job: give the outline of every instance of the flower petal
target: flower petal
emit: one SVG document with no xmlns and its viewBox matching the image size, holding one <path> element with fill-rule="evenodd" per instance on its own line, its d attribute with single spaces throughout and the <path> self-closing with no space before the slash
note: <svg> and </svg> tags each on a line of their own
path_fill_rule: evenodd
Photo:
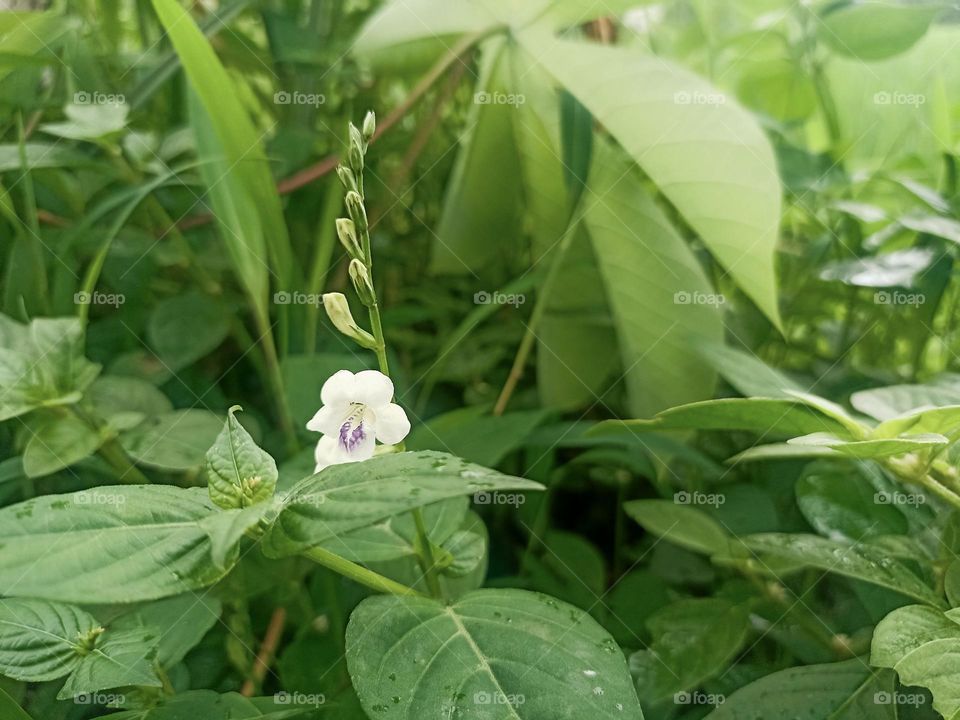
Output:
<svg viewBox="0 0 960 720">
<path fill-rule="evenodd" d="M 350 457 L 340 451 L 335 435 L 325 435 L 320 438 L 315 449 L 315 474 L 332 465 L 347 463 L 353 461 Z"/>
<path fill-rule="evenodd" d="M 377 411 L 383 406 L 391 402 L 394 392 L 394 386 L 389 377 L 376 370 L 365 370 L 356 374 L 353 401 L 362 403 Z"/>
<path fill-rule="evenodd" d="M 345 417 L 350 413 L 350 406 L 342 403 L 336 404 L 327 404 L 320 408 L 315 414 L 305 425 L 308 430 L 319 432 L 336 437 L 339 432 L 340 427 Z"/>
<path fill-rule="evenodd" d="M 349 404 L 355 400 L 356 375 L 348 370 L 340 370 L 328 378 L 321 390 L 321 401 L 323 405 Z"/>
<path fill-rule="evenodd" d="M 372 457 L 375 449 L 375 440 L 374 429 L 370 422 L 363 419 L 358 420 L 357 416 L 351 416 L 340 426 L 337 443 L 339 451 L 348 457 L 352 461 L 362 461 Z"/>
<path fill-rule="evenodd" d="M 376 438 L 385 444 L 395 444 L 400 442 L 410 433 L 411 425 L 403 408 L 393 402 L 376 409 L 375 428 Z"/>
</svg>

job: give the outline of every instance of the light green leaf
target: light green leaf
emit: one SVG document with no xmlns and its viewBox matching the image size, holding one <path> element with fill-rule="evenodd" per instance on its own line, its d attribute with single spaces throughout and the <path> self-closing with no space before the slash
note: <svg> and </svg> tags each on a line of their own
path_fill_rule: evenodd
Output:
<svg viewBox="0 0 960 720">
<path fill-rule="evenodd" d="M 878 60 L 905 52 L 923 37 L 936 16 L 940 13 L 944 6 L 939 3 L 906 3 L 884 0 L 852 0 L 834 5 L 822 16 L 818 28 L 819 38 L 838 53 L 864 60 Z"/>
<path fill-rule="evenodd" d="M 70 466 L 95 453 L 104 440 L 100 433 L 91 428 L 89 424 L 74 415 L 55 415 L 51 414 L 25 424 L 28 439 L 23 453 L 23 469 L 26 477 L 41 477 Z"/>
<path fill-rule="evenodd" d="M 527 719 L 554 718 L 643 718 L 623 656 L 613 640 L 587 613 L 544 595 L 518 590 L 487 590 L 471 592 L 449 606 L 426 598 L 375 597 L 364 600 L 350 618 L 346 636 L 348 670 L 366 713 L 385 720 L 446 715 Z M 397 662 L 384 662 L 384 658 L 396 658 Z"/>
<path fill-rule="evenodd" d="M 290 718 L 302 718 L 316 709 L 314 705 L 308 705 L 297 707 L 277 706 L 275 697 L 263 698 L 248 698 L 236 693 L 221 694 L 208 690 L 191 690 L 165 698 L 158 706 L 135 710 L 129 710 L 102 716 L 103 720 L 178 720 L 190 719 L 203 720 L 286 720 Z"/>
<path fill-rule="evenodd" d="M 188 409 L 175 411 L 150 418 L 132 430 L 121 435 L 121 442 L 125 450 L 137 463 L 164 470 L 184 471 L 199 468 L 204 461 L 207 450 L 214 444 L 222 428 L 222 423 L 216 415 L 206 410 Z"/>
<path fill-rule="evenodd" d="M 773 260 L 780 215 L 781 192 L 773 151 L 756 122 L 734 102 L 696 76 L 662 58 L 645 57 L 627 49 L 556 39 L 533 27 L 517 34 L 518 40 L 549 74 L 586 106 L 670 200 L 719 261 L 776 326 L 780 325 Z"/>
<path fill-rule="evenodd" d="M 171 401 L 154 385 L 138 378 L 112 375 L 106 375 L 96 379 L 86 393 L 85 398 L 100 417 L 104 418 L 113 427 L 119 429 L 130 429 L 132 420 L 134 425 L 146 418 L 171 412 L 173 408 Z"/>
<path fill-rule="evenodd" d="M 923 605 L 912 605 L 896 609 L 885 617 L 876 627 L 873 634 L 870 659 L 871 664 L 879 667 L 892 668 L 910 653 L 929 642 L 937 640 L 950 639 L 960 641 L 960 625 L 941 610 Z"/>
<path fill-rule="evenodd" d="M 850 400 L 851 405 L 860 412 L 881 421 L 887 421 L 916 409 L 960 404 L 960 388 L 930 384 L 903 384 L 860 391 L 852 394 Z"/>
<path fill-rule="evenodd" d="M 350 531 L 369 526 L 397 514 L 453 497 L 505 490 L 530 491 L 543 489 L 539 483 L 502 474 L 443 453 L 422 451 L 389 454 L 359 463 L 335 465 L 298 483 L 283 500 L 279 516 L 264 539 L 264 551 L 273 556 L 291 555 L 319 545 Z"/>
<path fill-rule="evenodd" d="M 24 150 L 27 161 L 27 169 L 31 170 L 85 166 L 94 164 L 90 157 L 71 148 L 62 146 L 56 142 L 51 143 L 24 143 Z M 0 172 L 22 169 L 19 144 L 0 144 Z"/>
<path fill-rule="evenodd" d="M 818 432 L 788 440 L 788 444 L 819 447 L 827 447 L 840 454 L 863 459 L 887 457 L 926 450 L 948 444 L 948 439 L 941 435 L 930 433 L 899 438 L 850 441 L 839 438 L 828 433 Z"/>
<path fill-rule="evenodd" d="M 747 536 L 741 539 L 745 547 L 760 556 L 761 561 L 771 558 L 788 561 L 868 582 L 890 589 L 930 605 L 940 606 L 944 603 L 941 598 L 931 587 L 904 564 L 890 558 L 888 553 L 866 544 L 850 544 L 818 537 L 813 535 L 778 533 L 766 533 Z"/>
<path fill-rule="evenodd" d="M 704 430 L 742 430 L 757 433 L 762 436 L 792 436 L 823 431 L 840 436 L 849 436 L 845 425 L 798 401 L 767 398 L 727 398 L 687 404 L 660 412 L 650 420 L 607 421 L 600 424 L 588 434 L 598 436 L 617 432 L 623 427 L 645 430 L 699 429 Z"/>
<path fill-rule="evenodd" d="M 85 603 L 124 603 L 160 598 L 208 586 L 224 576 L 237 555 L 236 545 L 228 551 L 222 568 L 215 565 L 215 545 L 210 535 L 221 529 L 209 519 L 216 513 L 223 525 L 246 511 L 219 511 L 210 501 L 204 488 L 185 489 L 169 486 L 126 486 L 97 488 L 70 494 L 45 496 L 0 509 L 0 583 L 6 595 Z"/>
<path fill-rule="evenodd" d="M 76 318 L 37 318 L 26 327 L 7 318 L 0 336 L 0 384 L 4 389 L 0 404 L 0 420 L 16 417 L 39 407 L 62 405 L 76 403 L 99 372 L 100 366 L 89 362 L 83 355 L 83 328 Z"/>
<path fill-rule="evenodd" d="M 122 102 L 113 103 L 71 104 L 66 106 L 64 110 L 67 117 L 65 122 L 43 124 L 39 128 L 49 134 L 62 138 L 77 140 L 98 140 L 123 130 L 127 122 L 128 107 Z"/>
<path fill-rule="evenodd" d="M 273 497 L 278 477 L 277 466 L 272 456 L 258 446 L 250 435 L 236 419 L 234 413 L 241 408 L 233 405 L 228 411 L 227 420 L 216 441 L 206 454 L 206 472 L 210 497 L 216 505 L 225 508 L 241 508 L 268 501 Z"/>
<path fill-rule="evenodd" d="M 721 705 L 707 716 L 706 720 L 795 720 L 800 707 L 808 720 L 895 720 L 899 717 L 895 702 L 877 703 L 877 695 L 882 692 L 889 698 L 895 690 L 890 674 L 873 672 L 860 658 L 845 662 L 797 667 L 772 673 L 736 691 Z"/>
<path fill-rule="evenodd" d="M 701 510 L 685 505 L 680 505 L 667 500 L 636 500 L 624 504 L 624 511 L 648 531 L 658 536 L 692 551 L 710 555 L 722 551 L 727 548 L 732 538 L 721 525 Z"/>
<path fill-rule="evenodd" d="M 793 397 L 789 391 L 802 392 L 803 388 L 794 380 L 761 360 L 753 354 L 721 343 L 705 343 L 698 349 L 704 361 L 712 365 L 717 372 L 738 392 L 745 397 L 788 398 Z"/>
<path fill-rule="evenodd" d="M 631 171 L 631 163 L 607 143 L 597 143 L 590 183 L 584 197 L 584 220 L 591 237 L 618 338 L 632 414 L 648 415 L 669 407 L 712 397 L 715 381 L 713 372 L 691 348 L 706 343 L 719 343 L 723 336 L 719 295 L 715 293 L 695 257 L 645 189 L 637 173 Z M 715 302 L 698 302 L 699 298 L 712 298 Z"/>
<path fill-rule="evenodd" d="M 483 535 L 466 530 L 458 530 L 442 544 L 442 549 L 452 557 L 452 563 L 443 569 L 444 574 L 453 577 L 462 577 L 471 573 L 480 565 L 487 553 L 487 541 Z"/>
<path fill-rule="evenodd" d="M 952 437 L 960 430 L 960 403 L 927 409 L 919 408 L 889 419 L 885 420 L 873 430 L 872 436 L 876 438 L 892 438 L 898 436 L 908 435 L 912 437 L 928 434 L 937 434 Z"/>
</svg>

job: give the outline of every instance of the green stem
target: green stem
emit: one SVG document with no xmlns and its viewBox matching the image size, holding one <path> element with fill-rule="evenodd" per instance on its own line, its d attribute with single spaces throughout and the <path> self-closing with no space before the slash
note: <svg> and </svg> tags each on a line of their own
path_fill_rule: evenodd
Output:
<svg viewBox="0 0 960 720">
<path fill-rule="evenodd" d="M 431 594 L 438 599 L 442 599 L 443 595 L 436 572 L 436 563 L 424 521 L 421 509 L 416 507 L 412 512 L 418 537 L 418 560 L 423 571 L 426 582 Z"/>
<path fill-rule="evenodd" d="M 111 436 L 104 441 L 97 451 L 98 455 L 110 465 L 116 472 L 121 482 L 135 484 L 150 484 L 150 480 L 133 464 L 115 436 Z M 79 419 L 98 434 L 103 434 L 103 424 L 78 406 L 69 406 L 69 410 Z"/>
<path fill-rule="evenodd" d="M 259 312 L 255 312 L 256 320 L 264 350 L 263 355 L 266 366 L 266 378 L 273 396 L 280 425 L 286 439 L 289 452 L 292 454 L 298 452 L 299 444 L 293 423 L 292 414 L 286 395 L 279 360 L 271 326 L 268 319 Z"/>
<path fill-rule="evenodd" d="M 305 557 L 339 574 L 360 584 L 377 591 L 400 596 L 415 597 L 424 597 L 421 593 L 405 585 L 401 584 L 319 547 L 315 547 L 303 553 Z"/>
</svg>

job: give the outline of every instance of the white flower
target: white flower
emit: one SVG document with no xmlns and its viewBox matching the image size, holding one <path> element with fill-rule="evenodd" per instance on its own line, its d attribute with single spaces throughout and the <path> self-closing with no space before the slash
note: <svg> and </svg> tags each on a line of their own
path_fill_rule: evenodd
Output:
<svg viewBox="0 0 960 720">
<path fill-rule="evenodd" d="M 321 390 L 322 407 L 306 425 L 307 429 L 323 433 L 316 450 L 317 472 L 328 465 L 364 460 L 373 457 L 376 439 L 385 444 L 400 443 L 410 431 L 410 423 L 403 409 L 391 401 L 395 390 L 392 382 L 385 374 L 372 370 L 355 373 L 342 369 L 328 379 Z"/>
</svg>

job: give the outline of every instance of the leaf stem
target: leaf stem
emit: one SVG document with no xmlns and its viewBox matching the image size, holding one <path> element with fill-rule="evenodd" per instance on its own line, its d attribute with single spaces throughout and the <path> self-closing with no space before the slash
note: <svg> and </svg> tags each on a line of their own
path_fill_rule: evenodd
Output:
<svg viewBox="0 0 960 720">
<path fill-rule="evenodd" d="M 302 554 L 313 561 L 347 578 L 376 591 L 395 595 L 413 597 L 424 597 L 422 593 L 405 585 L 401 584 L 339 556 L 321 547 L 316 547 L 306 551 Z"/>
</svg>

